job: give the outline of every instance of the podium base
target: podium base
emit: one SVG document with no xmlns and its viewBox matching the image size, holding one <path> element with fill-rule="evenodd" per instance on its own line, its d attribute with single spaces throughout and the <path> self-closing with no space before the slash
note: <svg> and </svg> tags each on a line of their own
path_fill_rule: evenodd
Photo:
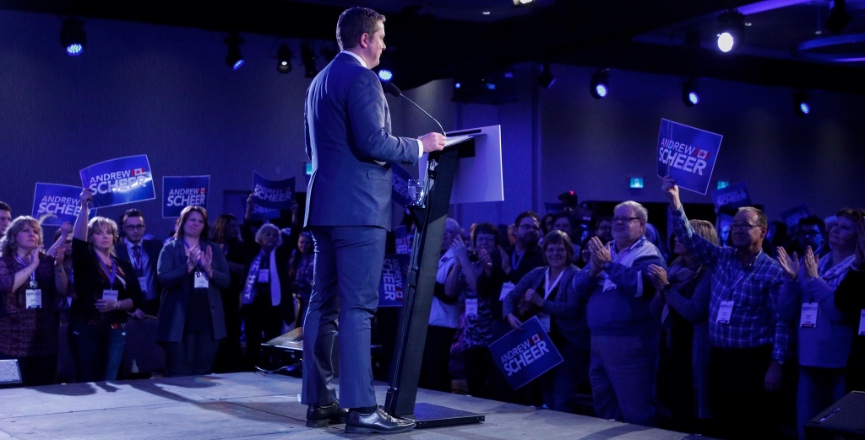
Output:
<svg viewBox="0 0 865 440">
<path fill-rule="evenodd" d="M 416 403 L 414 415 L 410 418 L 416 422 L 416 429 L 430 428 L 446 426 L 452 426 L 485 422 L 485 415 L 473 413 L 467 411 L 459 410 L 437 405 L 421 403 Z"/>
</svg>

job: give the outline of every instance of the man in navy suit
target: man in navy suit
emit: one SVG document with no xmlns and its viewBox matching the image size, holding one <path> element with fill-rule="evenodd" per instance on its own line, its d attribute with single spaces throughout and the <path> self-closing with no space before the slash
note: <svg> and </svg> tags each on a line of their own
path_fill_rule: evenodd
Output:
<svg viewBox="0 0 865 440">
<path fill-rule="evenodd" d="M 313 172 L 308 185 L 305 224 L 311 231 L 315 246 L 314 283 L 304 327 L 303 387 L 302 402 L 308 405 L 307 426 L 321 426 L 345 420 L 347 433 L 393 433 L 413 430 L 415 422 L 390 416 L 376 405 L 370 356 L 371 324 L 379 300 L 379 283 L 385 251 L 386 233 L 391 227 L 391 163 L 414 165 L 423 153 L 442 150 L 446 138 L 440 133 L 429 133 L 417 139 L 393 136 L 390 132 L 389 109 L 377 76 L 371 69 L 378 65 L 380 56 L 385 47 L 384 16 L 370 9 L 357 7 L 345 10 L 339 17 L 336 34 L 341 51 L 313 80 L 307 92 L 305 108 L 305 132 L 307 153 L 312 160 Z M 332 383 L 334 372 L 331 354 L 339 322 L 339 402 Z"/>
<path fill-rule="evenodd" d="M 146 315 L 157 316 L 161 292 L 156 273 L 157 263 L 162 247 L 162 242 L 155 240 L 144 240 L 146 226 L 142 211 L 131 207 L 123 214 L 120 224 L 124 234 L 124 238 L 118 242 L 115 248 L 118 258 L 129 261 L 136 270 L 144 298 L 143 304 L 134 311 L 133 315 L 141 320 Z"/>
</svg>

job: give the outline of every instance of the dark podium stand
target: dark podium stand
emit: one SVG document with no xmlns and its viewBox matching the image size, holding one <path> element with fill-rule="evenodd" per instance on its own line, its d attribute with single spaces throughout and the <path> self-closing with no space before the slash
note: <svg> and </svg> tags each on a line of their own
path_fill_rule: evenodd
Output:
<svg viewBox="0 0 865 440">
<path fill-rule="evenodd" d="M 415 420 L 418 428 L 477 423 L 484 421 L 486 416 L 435 405 L 416 403 L 418 384 L 440 253 L 457 164 L 460 157 L 474 154 L 474 139 L 469 137 L 464 141 L 447 147 L 442 151 L 430 154 L 425 183 L 425 207 L 410 207 L 417 226 L 408 271 L 403 305 L 398 326 L 391 370 L 391 378 L 384 407 L 387 412 L 396 416 Z"/>
</svg>

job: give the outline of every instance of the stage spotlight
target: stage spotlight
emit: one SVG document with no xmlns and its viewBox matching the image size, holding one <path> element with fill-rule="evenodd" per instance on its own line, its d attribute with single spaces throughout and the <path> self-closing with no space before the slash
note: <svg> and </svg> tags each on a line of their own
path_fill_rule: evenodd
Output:
<svg viewBox="0 0 865 440">
<path fill-rule="evenodd" d="M 524 6 L 533 3 L 534 0 L 513 0 L 514 7 L 515 6 Z"/>
<path fill-rule="evenodd" d="M 225 60 L 226 64 L 234 70 L 237 70 L 245 63 L 240 51 L 240 45 L 244 43 L 244 39 L 240 37 L 237 32 L 232 32 L 229 36 L 224 39 L 224 43 L 228 46 L 228 52 Z"/>
<path fill-rule="evenodd" d="M 744 35 L 744 15 L 735 10 L 730 10 L 723 13 L 718 16 L 718 36 L 717 43 L 720 50 L 725 53 L 735 49 L 742 44 L 742 40 Z"/>
<path fill-rule="evenodd" d="M 548 90 L 552 87 L 556 80 L 556 78 L 551 72 L 549 63 L 545 62 L 543 65 L 542 70 L 538 78 L 538 84 L 540 87 Z"/>
<path fill-rule="evenodd" d="M 61 44 L 69 56 L 78 56 L 84 51 L 86 44 L 86 35 L 83 29 L 83 21 L 73 18 L 68 18 L 63 21 L 60 36 Z"/>
<path fill-rule="evenodd" d="M 390 69 L 383 68 L 379 70 L 378 75 L 380 81 L 385 82 L 390 82 L 393 78 L 393 73 Z"/>
<path fill-rule="evenodd" d="M 318 70 L 316 66 L 316 56 L 311 43 L 308 41 L 304 41 L 301 46 L 301 58 L 305 68 L 305 78 L 314 78 L 318 74 Z"/>
<path fill-rule="evenodd" d="M 848 25 L 852 18 L 846 9 L 845 0 L 834 0 L 833 6 L 825 23 L 825 27 L 834 33 L 838 34 Z"/>
<path fill-rule="evenodd" d="M 287 43 L 282 43 L 279 47 L 277 53 L 277 72 L 285 74 L 291 72 L 292 68 L 291 60 L 292 58 L 292 52 Z"/>
<path fill-rule="evenodd" d="M 601 99 L 607 96 L 609 90 L 608 87 L 608 78 L 607 69 L 603 69 L 593 74 L 591 79 L 590 86 L 590 92 L 592 96 L 596 99 Z"/>
<path fill-rule="evenodd" d="M 811 109 L 809 102 L 809 95 L 804 91 L 799 90 L 794 96 L 794 109 L 795 113 L 802 116 L 810 114 Z"/>
<path fill-rule="evenodd" d="M 700 98 L 698 88 L 698 83 L 692 79 L 687 81 L 683 84 L 682 95 L 682 100 L 685 105 L 689 107 L 696 105 L 700 102 Z"/>
</svg>

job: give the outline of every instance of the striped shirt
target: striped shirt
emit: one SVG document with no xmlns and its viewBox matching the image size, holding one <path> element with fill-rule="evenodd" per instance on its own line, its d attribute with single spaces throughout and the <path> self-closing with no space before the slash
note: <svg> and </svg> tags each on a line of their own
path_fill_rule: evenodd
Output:
<svg viewBox="0 0 865 440">
<path fill-rule="evenodd" d="M 786 358 L 790 342 L 790 330 L 786 322 L 781 319 L 777 305 L 783 280 L 783 271 L 777 261 L 760 251 L 751 267 L 744 267 L 737 257 L 735 248 L 717 246 L 707 241 L 697 234 L 690 225 L 683 209 L 671 210 L 673 232 L 685 247 L 689 249 L 700 262 L 715 268 L 709 307 L 709 332 L 712 345 L 721 348 L 752 348 L 768 345 L 773 346 L 772 359 L 783 362 Z M 718 323 L 718 315 L 723 302 L 732 301 L 733 305 L 729 323 Z"/>
</svg>

